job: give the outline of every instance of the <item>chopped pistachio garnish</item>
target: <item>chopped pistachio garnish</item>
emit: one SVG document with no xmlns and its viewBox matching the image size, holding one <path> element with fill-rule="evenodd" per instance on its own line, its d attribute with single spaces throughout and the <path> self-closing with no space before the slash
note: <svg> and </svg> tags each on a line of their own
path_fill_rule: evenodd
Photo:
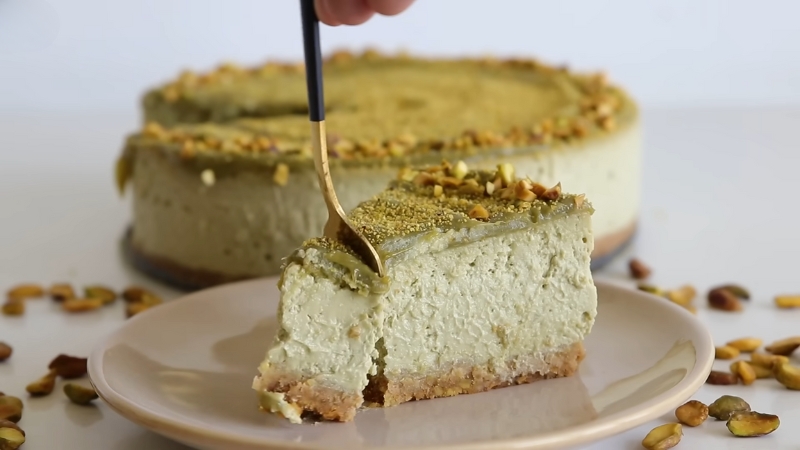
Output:
<svg viewBox="0 0 800 450">
<path fill-rule="evenodd" d="M 600 74 L 579 74 L 531 60 L 458 59 L 440 60 L 384 55 L 374 52 L 355 55 L 340 51 L 326 60 L 326 93 L 329 135 L 328 148 L 331 161 L 388 162 L 394 165 L 430 163 L 432 158 L 445 157 L 459 159 L 479 151 L 543 148 L 604 135 L 611 129 L 630 122 L 637 116 L 636 107 L 624 92 L 606 82 Z M 169 84 L 148 93 L 143 100 L 147 125 L 129 140 L 126 155 L 140 151 L 157 150 L 178 155 L 177 160 L 189 163 L 198 158 L 236 155 L 245 160 L 254 159 L 271 168 L 288 160 L 312 168 L 303 67 L 298 64 L 268 63 L 259 67 L 243 68 L 227 63 L 204 75 L 186 71 Z M 118 177 L 123 183 L 132 173 L 121 171 Z"/>
<path fill-rule="evenodd" d="M 290 169 L 289 166 L 283 163 L 279 163 L 276 167 L 274 172 L 273 177 L 274 182 L 280 186 L 285 186 L 288 182 Z"/>
<path fill-rule="evenodd" d="M 394 181 L 386 191 L 360 205 L 349 214 L 350 221 L 373 245 L 379 245 L 392 238 L 412 235 L 455 226 L 467 226 L 471 222 L 491 222 L 508 220 L 514 215 L 523 215 L 535 222 L 552 214 L 561 214 L 580 209 L 591 209 L 591 205 L 581 196 L 578 202 L 575 195 L 561 193 L 560 184 L 543 190 L 552 193 L 540 199 L 529 189 L 538 184 L 528 179 L 511 179 L 509 185 L 505 183 L 502 171 L 513 173 L 513 167 L 502 164 L 495 170 L 469 170 L 465 163 L 460 169 L 446 162 L 439 165 L 413 169 L 402 169 L 398 180 Z M 326 237 L 308 241 L 305 246 L 335 248 Z M 455 177 L 454 171 L 468 169 L 461 181 Z M 527 192 L 522 198 L 514 192 Z M 502 186 L 498 190 L 493 186 Z"/>
</svg>

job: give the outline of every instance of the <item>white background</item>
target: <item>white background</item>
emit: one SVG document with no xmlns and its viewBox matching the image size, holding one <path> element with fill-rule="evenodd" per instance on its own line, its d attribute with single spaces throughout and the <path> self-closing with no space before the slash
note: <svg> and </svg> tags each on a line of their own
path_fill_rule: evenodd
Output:
<svg viewBox="0 0 800 450">
<path fill-rule="evenodd" d="M 386 50 L 406 49 L 427 54 L 459 54 L 536 55 L 546 60 L 587 69 L 607 69 L 612 78 L 626 85 L 645 106 L 773 104 L 800 103 L 800 1 L 784 0 L 420 0 L 404 14 L 393 18 L 378 18 L 361 27 L 324 28 L 323 41 L 326 48 L 376 46 Z M 142 90 L 175 74 L 182 68 L 207 69 L 226 59 L 253 64 L 271 57 L 300 57 L 299 7 L 296 0 L 0 0 L 0 111 L 13 112 L 51 110 L 132 110 Z"/>
<path fill-rule="evenodd" d="M 755 298 L 740 315 L 709 310 L 698 298 L 699 315 L 718 343 L 749 334 L 769 341 L 799 333 L 800 311 L 777 311 L 771 303 L 775 293 L 800 292 L 797 194 L 799 190 L 797 131 L 800 113 L 800 1 L 786 0 L 528 0 L 420 0 L 410 11 L 394 19 L 377 19 L 362 27 L 323 30 L 325 47 L 376 45 L 386 49 L 404 48 L 429 54 L 529 54 L 587 69 L 605 68 L 645 105 L 645 147 L 640 228 L 634 247 L 598 277 L 621 278 L 627 256 L 637 255 L 655 268 L 654 282 L 669 288 L 692 282 L 702 292 L 716 284 L 733 281 L 750 286 Z M 0 0 L 0 292 L 20 281 L 102 283 L 121 288 L 132 283 L 150 287 L 170 299 L 180 294 L 132 271 L 121 259 L 117 242 L 130 218 L 130 206 L 114 193 L 112 168 L 124 134 L 136 126 L 138 97 L 145 87 L 170 77 L 183 67 L 206 69 L 225 59 L 254 64 L 270 57 L 300 57 L 298 13 L 296 0 Z M 124 323 L 120 304 L 93 315 L 66 316 L 50 301 L 41 301 L 22 318 L 0 317 L 0 338 L 17 348 L 13 359 L 0 365 L 0 390 L 20 396 L 28 382 L 42 375 L 46 363 L 58 352 L 86 355 L 109 333 Z M 22 425 L 28 432 L 27 450 L 76 449 L 151 450 L 187 449 L 129 423 L 101 403 L 97 408 L 77 408 L 58 394 L 36 401 L 28 399 Z M 797 449 L 800 441 L 800 392 L 788 392 L 771 379 L 749 387 L 723 388 L 704 386 L 694 397 L 709 403 L 724 392 L 742 395 L 759 411 L 780 414 L 783 424 L 773 435 L 755 440 L 735 439 L 718 423 L 688 430 L 680 448 Z M 648 424 L 584 448 L 594 450 L 639 450 L 641 439 L 652 427 L 673 419 L 667 414 Z M 725 370 L 727 363 L 718 360 L 714 367 Z"/>
</svg>

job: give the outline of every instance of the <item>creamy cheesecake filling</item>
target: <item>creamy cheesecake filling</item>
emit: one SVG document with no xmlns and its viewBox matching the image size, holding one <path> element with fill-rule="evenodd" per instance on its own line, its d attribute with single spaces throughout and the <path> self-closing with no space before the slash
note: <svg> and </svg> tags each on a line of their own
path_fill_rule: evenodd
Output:
<svg viewBox="0 0 800 450">
<path fill-rule="evenodd" d="M 580 342 L 590 330 L 596 314 L 596 293 L 588 268 L 592 240 L 589 215 L 585 213 L 565 216 L 544 222 L 524 231 L 510 232 L 479 240 L 477 244 L 456 246 L 443 251 L 435 249 L 438 243 L 417 246 L 412 264 L 398 264 L 392 272 L 392 284 L 385 297 L 383 342 L 386 354 L 383 359 L 384 374 L 389 377 L 406 373 L 423 373 L 444 368 L 456 362 L 471 364 L 492 360 L 500 362 L 525 356 L 542 354 Z M 453 237 L 446 234 L 440 240 L 448 243 Z M 454 337 L 451 330 L 465 330 Z"/>
</svg>

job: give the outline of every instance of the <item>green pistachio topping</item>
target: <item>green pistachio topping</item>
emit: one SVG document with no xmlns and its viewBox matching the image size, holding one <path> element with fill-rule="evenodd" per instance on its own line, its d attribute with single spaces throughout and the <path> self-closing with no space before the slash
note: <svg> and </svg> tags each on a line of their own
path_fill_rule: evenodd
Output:
<svg viewBox="0 0 800 450">
<path fill-rule="evenodd" d="M 496 170 L 469 170 L 462 161 L 454 165 L 444 161 L 440 166 L 402 170 L 397 180 L 392 182 L 387 190 L 358 206 L 348 216 L 354 227 L 374 245 L 390 267 L 395 258 L 406 253 L 411 247 L 448 231 L 469 228 L 470 232 L 452 240 L 450 246 L 468 244 L 484 238 L 532 227 L 540 222 L 579 212 L 592 213 L 593 209 L 583 195 L 562 194 L 560 185 L 547 187 L 527 179 L 514 178 L 514 168 L 508 164 L 500 164 Z M 362 292 L 381 292 L 388 288 L 388 280 L 378 278 L 342 241 L 325 237 L 308 240 L 287 261 L 301 261 L 301 255 L 309 248 L 323 250 L 328 262 L 316 268 L 322 275 L 342 280 L 342 284 Z"/>
</svg>

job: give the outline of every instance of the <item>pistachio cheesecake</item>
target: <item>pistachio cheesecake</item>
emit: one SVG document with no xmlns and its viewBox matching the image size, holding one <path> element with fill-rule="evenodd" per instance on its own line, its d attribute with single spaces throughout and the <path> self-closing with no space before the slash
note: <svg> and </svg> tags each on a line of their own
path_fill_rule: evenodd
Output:
<svg viewBox="0 0 800 450">
<path fill-rule="evenodd" d="M 439 163 L 442 159 L 466 161 L 471 167 L 491 169 L 501 160 L 514 164 L 519 174 L 550 185 L 560 182 L 591 197 L 598 212 L 594 215 L 595 258 L 612 253 L 634 233 L 639 201 L 640 127 L 636 105 L 624 91 L 597 74 L 579 74 L 531 60 L 460 59 L 434 60 L 366 53 L 359 55 L 339 51 L 327 59 L 324 66 L 331 171 L 339 198 L 346 211 L 381 191 L 402 167 Z M 282 258 L 321 230 L 327 217 L 311 157 L 304 74 L 301 65 L 270 63 L 250 70 L 227 64 L 207 74 L 185 73 L 175 80 L 144 95 L 144 127 L 129 137 L 116 168 L 120 188 L 132 181 L 133 215 L 131 246 L 137 258 L 179 283 L 197 287 L 279 273 Z"/>
<path fill-rule="evenodd" d="M 355 227 L 375 245 L 387 264 L 386 278 L 379 278 L 341 242 L 326 238 L 310 239 L 287 258 L 279 283 L 278 331 L 253 384 L 263 408 L 299 423 L 304 414 L 335 421 L 350 421 L 365 401 L 388 407 L 408 401 L 473 393 L 544 379 L 573 375 L 584 355 L 583 340 L 591 330 L 596 314 L 596 293 L 590 270 L 590 254 L 593 248 L 592 207 L 583 195 L 562 194 L 560 184 L 548 188 L 527 179 L 515 179 L 513 166 L 504 163 L 496 170 L 469 170 L 463 162 L 407 171 L 384 191 L 356 207 L 349 216 Z"/>
</svg>

